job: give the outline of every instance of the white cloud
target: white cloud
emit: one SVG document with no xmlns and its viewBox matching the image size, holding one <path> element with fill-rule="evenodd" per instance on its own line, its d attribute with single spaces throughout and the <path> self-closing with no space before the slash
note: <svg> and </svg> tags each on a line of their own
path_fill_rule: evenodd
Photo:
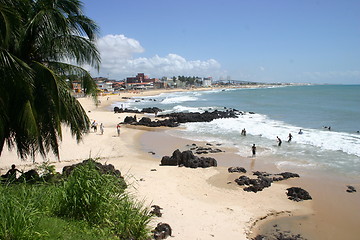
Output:
<svg viewBox="0 0 360 240">
<path fill-rule="evenodd" d="M 123 35 L 108 35 L 98 39 L 98 48 L 101 54 L 102 62 L 100 68 L 100 73 L 91 70 L 93 76 L 102 76 L 117 79 L 123 79 L 129 76 L 133 76 L 140 72 L 142 72 L 151 77 L 159 77 L 166 76 L 170 77 L 179 75 L 204 77 L 207 76 L 215 76 L 220 74 L 221 66 L 215 59 L 201 60 L 188 60 L 179 55 L 171 53 L 163 57 L 156 55 L 150 58 L 140 57 L 135 58 L 136 53 L 137 54 L 143 53 L 145 50 L 137 40 L 129 38 Z"/>
</svg>

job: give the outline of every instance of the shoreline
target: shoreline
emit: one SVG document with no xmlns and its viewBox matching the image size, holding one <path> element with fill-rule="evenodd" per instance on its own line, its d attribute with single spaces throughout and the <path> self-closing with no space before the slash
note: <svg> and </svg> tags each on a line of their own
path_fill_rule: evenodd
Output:
<svg viewBox="0 0 360 240">
<path fill-rule="evenodd" d="M 219 188 L 231 188 L 238 191 L 244 191 L 233 180 L 242 174 L 236 173 L 227 174 L 227 167 L 232 166 L 239 166 L 251 171 L 266 171 L 270 173 L 278 173 L 286 171 L 294 172 L 300 174 L 300 178 L 288 179 L 279 183 L 274 183 L 270 188 L 277 184 L 281 184 L 286 186 L 281 197 L 287 198 L 285 194 L 286 188 L 294 186 L 303 188 L 309 192 L 313 199 L 303 202 L 309 202 L 311 211 L 306 214 L 300 211 L 295 211 L 291 212 L 285 211 L 278 214 L 266 214 L 254 221 L 249 230 L 248 235 L 249 239 L 256 237 L 258 235 L 272 235 L 276 232 L 290 232 L 295 235 L 300 234 L 307 239 L 356 239 L 360 232 L 359 228 L 357 228 L 360 217 L 360 198 L 359 193 L 346 193 L 346 186 L 352 184 L 355 188 L 360 189 L 360 181 L 342 176 L 332 176 L 314 171 L 310 173 L 299 173 L 297 169 L 279 169 L 274 165 L 267 163 L 263 164 L 260 157 L 255 161 L 258 163 L 251 167 L 250 159 L 238 155 L 234 152 L 220 153 L 207 155 L 223 162 L 219 164 L 219 173 L 209 178 L 207 182 L 212 185 Z M 183 139 L 179 141 L 179 148 L 185 150 L 184 145 L 194 143 L 204 146 L 207 142 L 199 142 Z M 144 151 L 150 149 L 156 150 L 149 140 L 154 138 L 153 132 L 149 132 L 142 135 L 148 138 L 142 142 L 148 141 L 149 145 L 145 147 Z M 171 142 L 170 138 L 177 138 L 169 135 L 163 141 Z M 238 165 L 235 165 L 231 158 L 237 159 Z M 228 162 L 224 162 L 224 157 L 231 160 Z M 160 137 L 157 132 L 155 139 Z M 163 136 L 168 133 L 162 131 Z"/>
<path fill-rule="evenodd" d="M 294 218 L 300 218 L 302 226 L 306 225 L 304 221 L 308 223 L 308 228 L 299 228 L 300 234 L 308 232 L 315 237 L 308 239 L 354 239 L 360 232 L 356 225 L 360 218 L 360 207 L 353 205 L 360 202 L 359 193 L 347 193 L 343 182 L 334 185 L 332 181 L 336 176 L 324 180 L 321 176 L 307 176 L 296 179 L 289 179 L 279 183 L 275 183 L 269 188 L 257 193 L 246 192 L 238 185 L 232 181 L 241 174 L 235 173 L 228 173 L 226 166 L 203 169 L 191 169 L 175 167 L 159 166 L 162 155 L 171 155 L 176 146 L 184 146 L 194 141 L 169 136 L 162 140 L 166 145 L 160 142 L 159 138 L 166 136 L 167 132 L 160 129 L 151 129 L 144 127 L 122 127 L 120 138 L 116 134 L 116 124 L 124 119 L 127 113 L 116 114 L 108 110 L 112 103 L 124 101 L 123 97 L 153 96 L 170 90 L 163 91 L 145 91 L 140 94 L 124 93 L 99 97 L 101 103 L 97 108 L 91 98 L 83 98 L 79 100 L 91 119 L 104 124 L 105 128 L 104 135 L 92 132 L 85 136 L 79 145 L 71 136 L 68 129 L 63 131 L 63 139 L 60 150 L 61 163 L 49 154 L 50 163 L 56 165 L 57 171 L 61 171 L 62 167 L 81 161 L 90 156 L 95 158 L 100 157 L 99 161 L 113 164 L 131 184 L 131 189 L 138 198 L 145 201 L 149 205 L 156 204 L 162 207 L 164 214 L 162 218 L 155 218 L 154 226 L 158 222 L 168 222 L 173 229 L 175 239 L 246 239 L 253 236 L 250 232 L 261 233 L 261 228 L 268 220 L 270 228 L 288 215 Z M 213 155 L 214 159 L 222 158 L 230 159 L 229 164 L 237 163 L 240 159 L 248 171 L 257 170 L 275 173 L 276 166 L 261 164 L 261 157 L 257 158 L 253 166 L 250 159 L 238 156 L 228 148 L 221 158 L 218 154 Z M 288 186 L 300 186 L 309 191 L 313 200 L 298 203 L 288 200 L 285 193 Z M 0 170 L 2 174 L 14 162 L 21 169 L 28 169 L 34 165 L 31 161 L 23 162 L 16 158 L 16 153 L 4 152 L 1 157 Z M 317 227 L 314 231 L 332 229 L 340 233 L 324 238 L 315 235 L 309 227 L 315 223 Z M 150 154 L 146 144 L 155 143 L 162 151 L 158 151 L 153 148 L 155 155 Z M 325 215 L 327 207 L 338 216 L 337 220 Z M 315 222 L 308 218 L 303 219 L 299 216 L 314 216 L 318 217 Z M 329 193 L 335 193 L 331 202 L 326 199 Z M 291 227 L 299 226 L 299 222 L 292 221 Z M 351 230 L 346 236 L 340 232 Z M 360 184 L 356 183 L 355 188 L 360 189 Z M 330 227 L 338 225 L 341 229 Z M 290 218 L 286 218 L 283 222 L 287 222 Z M 229 180 L 234 183 L 228 184 Z M 352 211 L 359 213 L 355 215 Z"/>
</svg>

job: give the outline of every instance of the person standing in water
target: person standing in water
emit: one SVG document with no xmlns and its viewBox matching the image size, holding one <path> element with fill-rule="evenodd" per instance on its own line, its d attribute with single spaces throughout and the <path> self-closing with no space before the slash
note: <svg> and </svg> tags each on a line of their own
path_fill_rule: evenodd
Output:
<svg viewBox="0 0 360 240">
<path fill-rule="evenodd" d="M 291 133 L 289 133 L 288 140 L 288 142 L 291 142 L 292 138 L 293 137 Z"/>
<path fill-rule="evenodd" d="M 253 144 L 252 149 L 252 156 L 255 157 L 256 153 L 256 148 L 255 144 Z"/>
<path fill-rule="evenodd" d="M 277 135 L 278 146 L 281 146 L 282 142 L 282 141 Z"/>
</svg>

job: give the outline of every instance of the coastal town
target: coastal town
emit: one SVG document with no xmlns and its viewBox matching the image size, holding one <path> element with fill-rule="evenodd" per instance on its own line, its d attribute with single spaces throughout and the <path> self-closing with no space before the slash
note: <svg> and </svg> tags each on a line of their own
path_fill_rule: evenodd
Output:
<svg viewBox="0 0 360 240">
<path fill-rule="evenodd" d="M 213 77 L 197 77 L 193 76 L 191 77 L 179 76 L 156 78 L 151 78 L 143 73 L 137 73 L 136 77 L 128 77 L 122 80 L 116 80 L 105 77 L 97 77 L 93 78 L 98 88 L 99 94 L 107 94 L 118 93 L 122 91 L 131 90 L 141 90 L 162 89 L 201 88 L 219 87 L 240 86 L 244 86 L 248 85 L 252 86 L 257 85 L 289 85 L 289 83 L 263 83 L 246 81 L 230 80 L 229 76 L 226 80 L 214 80 Z M 82 93 L 83 91 L 81 81 L 73 81 L 69 80 L 72 85 L 72 88 L 75 93 Z"/>
</svg>

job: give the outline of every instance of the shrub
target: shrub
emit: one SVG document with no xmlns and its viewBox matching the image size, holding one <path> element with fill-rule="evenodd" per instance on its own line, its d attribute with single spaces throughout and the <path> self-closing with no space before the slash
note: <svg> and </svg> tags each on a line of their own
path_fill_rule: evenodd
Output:
<svg viewBox="0 0 360 240">
<path fill-rule="evenodd" d="M 33 229 L 38 222 L 40 218 L 40 213 L 37 209 L 34 203 L 34 194 L 32 186 L 28 186 L 24 184 L 18 185 L 0 186 L 0 214 L 1 218 L 0 225 L 0 239 L 6 240 L 23 239 L 35 239 Z"/>
<path fill-rule="evenodd" d="M 81 220 L 85 220 L 93 224 L 100 223 L 107 220 L 112 208 L 112 203 L 114 199 L 120 196 L 124 189 L 118 184 L 118 180 L 113 176 L 105 174 L 100 174 L 96 168 L 93 162 L 89 161 L 87 164 L 79 166 L 73 170 L 69 177 L 65 180 L 61 190 L 61 194 L 57 211 L 56 211 L 58 215 Z"/>
<path fill-rule="evenodd" d="M 149 239 L 150 229 L 148 225 L 152 218 L 149 208 L 144 207 L 144 203 L 136 201 L 128 196 L 124 196 L 116 205 L 116 208 L 113 213 L 111 224 L 114 231 L 117 236 L 121 239 L 131 239 L 142 240 Z"/>
</svg>

